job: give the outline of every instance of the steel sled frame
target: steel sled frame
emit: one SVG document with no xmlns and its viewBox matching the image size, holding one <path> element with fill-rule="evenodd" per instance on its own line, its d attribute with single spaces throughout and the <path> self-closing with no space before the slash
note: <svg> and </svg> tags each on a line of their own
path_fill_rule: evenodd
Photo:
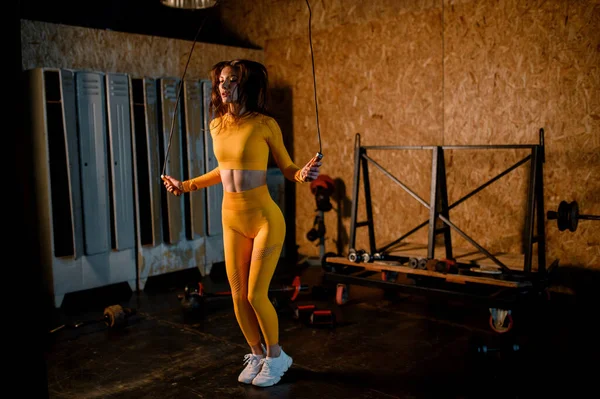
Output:
<svg viewBox="0 0 600 399">
<path fill-rule="evenodd" d="M 506 316 L 510 317 L 510 310 L 498 316 L 497 312 L 515 307 L 528 294 L 538 294 L 546 289 L 548 272 L 558 265 L 557 260 L 547 269 L 546 264 L 546 246 L 543 191 L 544 129 L 539 129 L 539 144 L 511 145 L 414 146 L 361 146 L 359 133 L 355 138 L 354 167 L 352 201 L 348 257 L 332 256 L 322 259 L 325 283 L 337 283 L 336 302 L 342 305 L 347 299 L 348 286 L 353 284 L 423 294 L 462 296 L 474 299 L 479 304 L 489 308 L 495 323 L 497 315 L 503 323 Z M 524 164 L 530 164 L 527 200 L 523 237 L 523 270 L 509 267 L 452 222 L 449 211 Z M 369 169 L 371 164 L 429 210 L 429 218 L 394 241 L 382 246 L 376 244 L 373 218 Z M 528 149 L 528 155 L 453 203 L 448 203 L 444 150 L 495 150 L 499 149 Z M 394 255 L 387 252 L 426 225 L 428 230 L 427 254 L 423 261 L 436 260 L 436 237 L 442 234 L 447 259 L 453 259 L 452 232 L 457 233 L 495 264 L 499 273 L 493 276 L 470 273 L 468 269 L 478 265 L 473 261 L 453 274 L 403 264 L 416 260 L 408 256 Z M 369 156 L 369 150 L 427 150 L 432 152 L 431 182 L 429 202 L 419 196 L 405 184 Z M 368 227 L 369 251 L 357 250 L 356 245 L 356 232 L 359 227 Z M 361 179 L 361 170 L 367 220 L 357 221 Z M 415 278 L 418 284 L 401 284 L 394 281 L 398 273 Z M 537 247 L 537 270 L 531 270 L 535 244 Z M 382 279 L 370 278 L 376 273 L 381 273 Z"/>
</svg>

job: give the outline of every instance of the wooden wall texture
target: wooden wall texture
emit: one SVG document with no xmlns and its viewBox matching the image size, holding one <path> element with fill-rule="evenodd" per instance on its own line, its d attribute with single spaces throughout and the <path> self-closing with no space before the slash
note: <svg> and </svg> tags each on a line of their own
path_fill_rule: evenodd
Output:
<svg viewBox="0 0 600 399">
<path fill-rule="evenodd" d="M 24 70 L 38 67 L 92 70 L 102 72 L 127 73 L 135 77 L 181 77 L 189 57 L 193 42 L 182 40 L 104 30 L 86 28 L 35 21 L 21 20 L 22 57 Z M 215 63 L 225 59 L 245 57 L 259 61 L 264 61 L 263 51 L 244 49 L 235 47 L 203 43 L 196 43 L 186 74 L 186 79 L 206 79 L 210 69 Z"/>
<path fill-rule="evenodd" d="M 544 200 L 546 210 L 556 210 L 561 200 L 578 201 L 581 213 L 600 215 L 600 2 L 596 0 L 479 0 L 312 0 L 312 43 L 315 59 L 319 120 L 324 156 L 323 173 L 331 176 L 345 191 L 346 199 L 332 202 L 338 211 L 326 212 L 326 250 L 346 254 L 349 227 L 348 202 L 352 188 L 353 153 L 355 134 L 360 133 L 364 145 L 538 144 L 540 127 L 545 130 Z M 262 47 L 274 87 L 290 93 L 292 131 L 295 162 L 303 165 L 318 149 L 317 130 L 309 36 L 309 10 L 305 0 L 261 0 L 251 1 L 223 1 L 223 21 L 243 39 Z M 515 171 L 451 211 L 451 220 L 483 246 L 494 252 L 520 253 L 525 210 L 527 167 Z M 371 168 L 375 231 L 378 245 L 390 242 L 428 218 L 427 210 L 377 170 Z M 447 154 L 448 180 L 451 203 L 527 155 L 520 150 L 453 153 Z M 600 270 L 600 223 L 582 220 L 576 232 L 559 232 L 555 221 L 546 222 L 548 263 L 558 258 L 561 264 Z M 394 153 L 372 153 L 373 157 L 423 198 L 429 198 L 430 155 L 419 150 Z M 317 256 L 319 248 L 305 238 L 315 215 L 315 203 L 308 187 L 299 187 L 296 196 L 296 233 L 300 253 Z M 359 230 L 357 248 L 367 248 L 366 227 Z M 412 241 L 426 243 L 425 230 L 411 237 Z M 455 234 L 455 245 L 477 250 Z M 359 209 L 361 221 L 365 219 L 363 200 Z"/>
</svg>

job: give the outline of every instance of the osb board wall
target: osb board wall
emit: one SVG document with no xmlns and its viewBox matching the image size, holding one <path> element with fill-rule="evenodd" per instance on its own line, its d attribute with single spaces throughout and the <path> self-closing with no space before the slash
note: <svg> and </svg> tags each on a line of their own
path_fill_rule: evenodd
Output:
<svg viewBox="0 0 600 399">
<path fill-rule="evenodd" d="M 346 200 L 332 201 L 336 210 L 326 213 L 326 251 L 347 253 L 347 236 L 350 228 L 349 205 L 353 182 L 353 153 L 356 133 L 360 133 L 363 145 L 538 144 L 540 127 L 545 131 L 544 197 L 546 210 L 557 210 L 560 200 L 577 201 L 583 214 L 600 214 L 600 22 L 600 5 L 597 0 L 499 1 L 405 0 L 324 0 L 310 1 L 320 129 L 324 156 L 323 172 L 345 187 Z M 309 35 L 309 11 L 305 0 L 240 2 L 234 0 L 222 3 L 224 19 L 240 37 L 263 47 L 273 85 L 291 91 L 295 161 L 301 165 L 318 150 L 317 129 Z M 491 252 L 521 253 L 526 202 L 528 169 L 526 164 L 451 211 L 451 221 Z M 387 244 L 427 219 L 427 209 L 371 166 L 374 217 L 377 245 Z M 446 153 L 450 204 L 528 155 L 524 150 L 487 150 Z M 546 222 L 548 264 L 558 257 L 560 263 L 600 269 L 600 225 L 595 221 L 581 221 L 576 232 L 559 232 L 555 221 Z M 431 155 L 426 151 L 371 152 L 373 158 L 429 203 Z M 296 235 L 301 253 L 317 257 L 319 248 L 305 238 L 315 215 L 315 201 L 308 187 L 297 189 Z M 368 248 L 365 226 L 357 232 L 357 248 Z M 455 233 L 454 245 L 477 250 Z M 408 239 L 426 244 L 425 229 Z M 366 220 L 361 193 L 358 220 Z"/>
<path fill-rule="evenodd" d="M 21 33 L 23 68 L 28 69 L 39 67 L 60 68 L 90 70 L 102 72 L 125 73 L 138 77 L 181 77 L 189 57 L 193 42 L 189 41 L 111 31 L 85 28 L 27 20 L 21 20 Z M 227 59 L 246 57 L 257 61 L 264 61 L 264 53 L 260 50 L 253 50 L 203 43 L 196 43 L 186 73 L 186 79 L 207 79 L 210 68 L 217 62 Z"/>
</svg>

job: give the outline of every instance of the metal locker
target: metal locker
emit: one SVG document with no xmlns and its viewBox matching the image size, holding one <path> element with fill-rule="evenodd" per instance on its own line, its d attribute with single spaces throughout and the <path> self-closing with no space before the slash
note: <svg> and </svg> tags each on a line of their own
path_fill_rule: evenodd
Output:
<svg viewBox="0 0 600 399">
<path fill-rule="evenodd" d="M 127 74 L 107 73 L 105 77 L 108 115 L 108 126 L 110 149 L 110 170 L 112 197 L 113 245 L 113 249 L 121 250 L 135 247 L 135 242 L 132 159 L 131 130 L 129 84 L 129 78 Z"/>
<path fill-rule="evenodd" d="M 71 208 L 71 217 L 73 237 L 73 258 L 77 259 L 83 255 L 83 246 L 82 203 L 80 187 L 80 170 L 76 112 L 75 81 L 73 71 L 65 70 L 60 70 L 60 75 L 62 98 L 63 126 L 66 153 L 69 193 L 69 197 Z"/>
<path fill-rule="evenodd" d="M 136 216 L 138 235 L 138 240 L 142 246 L 157 247 L 162 241 L 161 214 L 161 196 L 162 182 L 160 178 L 161 170 L 159 159 L 159 137 L 157 83 L 154 78 L 140 78 L 136 77 L 130 79 L 132 123 L 133 141 L 132 139 L 134 168 Z"/>
<path fill-rule="evenodd" d="M 212 236 L 222 235 L 222 223 L 221 216 L 222 212 L 221 208 L 223 199 L 223 189 L 221 183 L 207 188 L 207 224 L 208 230 L 207 235 Z M 212 117 L 208 112 L 209 108 L 211 92 L 211 82 L 208 80 L 202 80 L 203 95 L 205 108 L 204 117 L 204 124 L 205 156 L 206 170 L 209 171 L 218 166 L 218 162 L 214 154 L 212 139 L 209 128 Z"/>
<path fill-rule="evenodd" d="M 28 130 L 32 136 L 33 144 L 32 149 L 34 156 L 34 181 L 39 222 L 40 243 L 44 266 L 50 265 L 54 257 L 60 257 L 77 259 L 83 255 L 83 236 L 80 185 L 80 179 L 74 79 L 72 71 L 49 68 L 37 68 L 26 71 L 26 83 L 28 92 L 29 122 Z"/>
<path fill-rule="evenodd" d="M 198 80 L 184 82 L 184 107 L 187 156 L 187 179 L 195 177 L 204 174 L 206 169 L 204 163 L 205 154 L 204 149 L 203 114 L 204 110 L 201 84 Z M 205 199 L 206 193 L 202 190 L 199 192 L 193 192 L 188 195 L 189 201 L 189 213 L 190 239 L 194 239 L 198 237 L 204 237 L 206 233 L 205 206 Z"/>
<path fill-rule="evenodd" d="M 161 125 L 164 154 L 168 158 L 164 160 L 165 164 L 165 174 L 169 175 L 182 180 L 183 172 L 182 159 L 181 120 L 181 108 L 177 106 L 177 112 L 175 115 L 175 106 L 177 99 L 179 79 L 173 78 L 160 78 L 161 112 L 162 121 Z M 165 218 L 163 226 L 165 242 L 174 244 L 181 240 L 185 239 L 184 232 L 184 201 L 183 196 L 166 195 Z"/>
<path fill-rule="evenodd" d="M 102 253 L 110 251 L 111 240 L 107 154 L 107 141 L 104 78 L 103 74 L 98 72 L 76 71 L 75 75 L 76 81 L 77 117 L 79 129 L 79 146 L 83 211 L 84 240 L 85 254 L 89 255 Z"/>
<path fill-rule="evenodd" d="M 148 170 L 149 198 L 151 205 L 151 214 L 153 237 L 153 246 L 162 241 L 161 202 L 161 191 L 163 187 L 160 177 L 161 171 L 161 166 L 159 152 L 159 133 L 158 114 L 159 116 L 157 85 L 156 79 L 152 78 L 144 78 L 144 85 L 145 115 L 146 134 L 149 166 Z"/>
<path fill-rule="evenodd" d="M 110 191 L 108 186 L 106 116 L 104 74 L 100 73 L 43 68 L 26 71 L 30 114 L 28 128 L 32 137 L 32 143 L 35 196 L 37 206 L 38 234 L 42 266 L 47 293 L 53 297 L 55 307 L 60 307 L 66 294 L 115 283 L 126 282 L 133 286 L 136 274 L 134 250 L 110 251 Z"/>
</svg>

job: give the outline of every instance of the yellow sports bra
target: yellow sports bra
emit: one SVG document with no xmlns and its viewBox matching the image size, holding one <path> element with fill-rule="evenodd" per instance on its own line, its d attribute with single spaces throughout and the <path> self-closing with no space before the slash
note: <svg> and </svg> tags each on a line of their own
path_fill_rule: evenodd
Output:
<svg viewBox="0 0 600 399">
<path fill-rule="evenodd" d="M 214 154 L 217 159 L 219 166 L 206 174 L 182 182 L 184 191 L 194 191 L 221 182 L 219 169 L 244 170 L 267 170 L 270 151 L 275 161 L 286 179 L 297 182 L 303 182 L 300 176 L 300 168 L 293 163 L 284 145 L 281 129 L 273 118 L 262 114 L 252 114 L 234 121 L 227 115 L 213 119 L 210 124 L 210 130 L 212 138 Z"/>
</svg>

